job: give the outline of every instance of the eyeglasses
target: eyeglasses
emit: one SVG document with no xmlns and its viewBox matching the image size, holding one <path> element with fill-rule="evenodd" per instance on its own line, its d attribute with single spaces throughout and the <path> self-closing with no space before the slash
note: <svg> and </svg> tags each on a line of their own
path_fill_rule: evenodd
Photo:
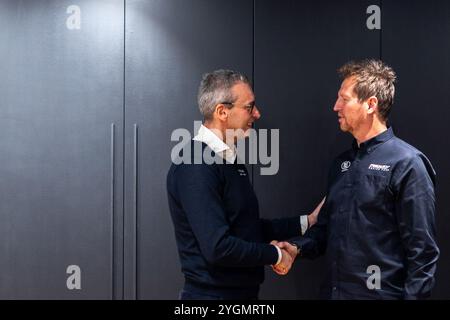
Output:
<svg viewBox="0 0 450 320">
<path fill-rule="evenodd" d="M 247 105 L 242 106 L 242 108 L 245 108 L 249 114 L 252 114 L 254 108 L 256 104 L 257 103 L 253 102 Z M 221 104 L 236 106 L 235 103 L 229 102 L 222 102 Z"/>
</svg>

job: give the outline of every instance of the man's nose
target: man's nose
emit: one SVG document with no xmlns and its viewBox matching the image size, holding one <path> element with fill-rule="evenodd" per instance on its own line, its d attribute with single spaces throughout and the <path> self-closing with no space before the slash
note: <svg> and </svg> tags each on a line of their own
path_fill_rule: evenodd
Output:
<svg viewBox="0 0 450 320">
<path fill-rule="evenodd" d="M 339 104 L 338 101 L 339 100 L 337 100 L 334 105 L 333 110 L 333 111 L 337 112 L 341 109 Z"/>
<path fill-rule="evenodd" d="M 258 120 L 261 116 L 261 114 L 258 108 L 256 107 L 258 106 L 254 106 L 253 110 L 252 111 L 252 117 L 256 120 Z"/>
</svg>

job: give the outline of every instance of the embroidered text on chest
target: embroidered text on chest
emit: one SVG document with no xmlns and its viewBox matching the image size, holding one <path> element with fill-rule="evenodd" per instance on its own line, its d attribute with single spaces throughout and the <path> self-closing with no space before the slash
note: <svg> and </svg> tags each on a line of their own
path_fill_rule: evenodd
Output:
<svg viewBox="0 0 450 320">
<path fill-rule="evenodd" d="M 389 165 L 370 164 L 368 168 L 370 170 L 380 171 L 384 171 L 388 172 L 390 167 Z"/>
<path fill-rule="evenodd" d="M 239 171 L 240 176 L 246 176 L 247 175 L 245 171 L 246 170 L 241 169 L 237 169 L 238 173 Z"/>
</svg>

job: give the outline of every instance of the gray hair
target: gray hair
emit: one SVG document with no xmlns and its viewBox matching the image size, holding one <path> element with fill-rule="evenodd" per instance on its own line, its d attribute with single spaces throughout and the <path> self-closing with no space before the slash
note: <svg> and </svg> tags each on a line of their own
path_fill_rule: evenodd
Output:
<svg viewBox="0 0 450 320">
<path fill-rule="evenodd" d="M 381 120 L 387 120 L 389 113 L 394 102 L 395 88 L 394 84 L 396 80 L 396 75 L 393 69 L 386 64 L 379 60 L 371 59 L 361 60 L 356 62 L 352 61 L 347 63 L 338 69 L 338 72 L 343 79 L 350 77 L 355 76 L 356 80 L 354 91 L 358 97 L 358 100 L 361 102 L 367 99 L 371 96 L 377 97 L 378 101 L 378 109 Z"/>
<path fill-rule="evenodd" d="M 235 71 L 220 69 L 203 75 L 198 92 L 198 101 L 199 109 L 205 120 L 209 120 L 212 119 L 213 114 L 217 105 L 218 104 L 226 102 L 232 103 L 236 101 L 236 97 L 232 96 L 231 88 L 236 84 L 240 82 L 248 84 L 250 87 L 250 83 L 248 79 L 245 75 Z"/>
</svg>

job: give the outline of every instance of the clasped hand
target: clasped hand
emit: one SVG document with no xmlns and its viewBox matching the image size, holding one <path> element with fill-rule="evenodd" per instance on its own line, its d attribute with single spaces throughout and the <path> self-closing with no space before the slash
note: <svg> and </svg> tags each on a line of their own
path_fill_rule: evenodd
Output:
<svg viewBox="0 0 450 320">
<path fill-rule="evenodd" d="M 281 261 L 277 264 L 272 266 L 273 271 L 280 275 L 286 275 L 290 270 L 295 259 L 297 255 L 297 247 L 293 245 L 288 242 L 279 242 L 275 240 L 273 240 L 270 244 L 275 245 L 281 249 L 282 257 Z"/>
</svg>

